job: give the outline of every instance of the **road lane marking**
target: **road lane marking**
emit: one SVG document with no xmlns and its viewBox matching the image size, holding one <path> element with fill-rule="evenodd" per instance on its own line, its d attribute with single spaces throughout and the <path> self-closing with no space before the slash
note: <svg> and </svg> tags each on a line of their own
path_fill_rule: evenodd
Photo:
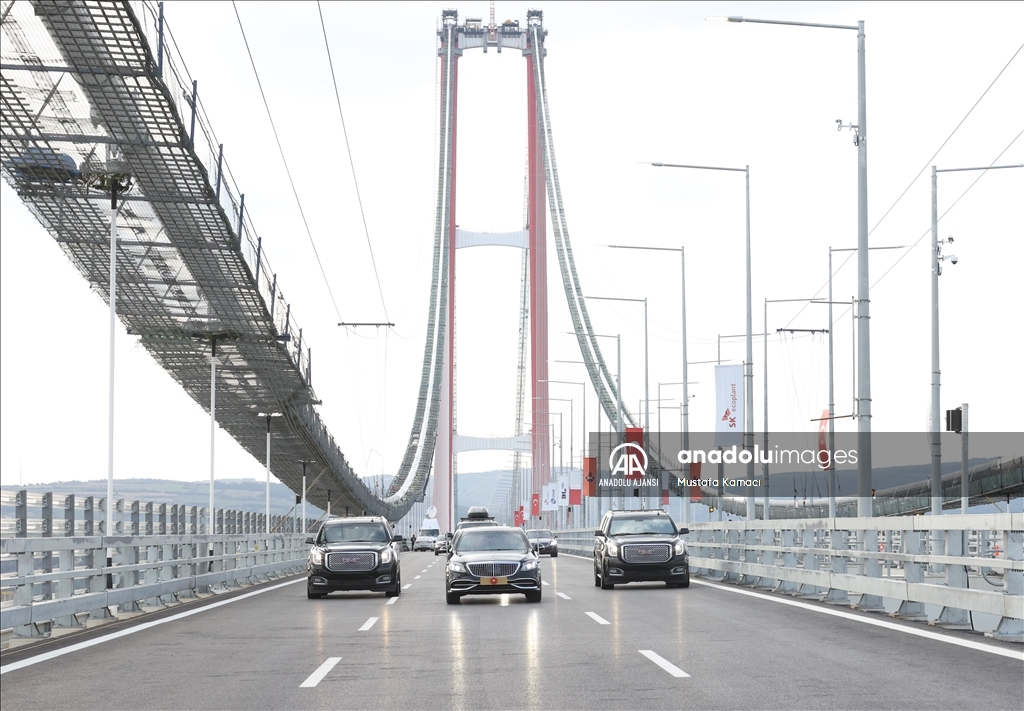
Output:
<svg viewBox="0 0 1024 711">
<path fill-rule="evenodd" d="M 391 598 L 384 604 L 389 605 L 393 604 L 398 601 L 399 597 L 396 596 Z"/>
<path fill-rule="evenodd" d="M 542 585 L 548 585 L 550 584 L 545 581 L 542 581 Z"/>
<path fill-rule="evenodd" d="M 0 667 L 0 675 L 74 652 L 167 623 L 248 598 L 284 587 L 306 581 L 306 575 L 293 580 L 206 605 L 200 608 L 184 612 L 157 620 L 141 624 L 137 626 L 85 641 L 57 650 L 47 652 Z"/>
<path fill-rule="evenodd" d="M 341 659 L 341 657 L 330 657 L 300 685 L 300 688 L 311 688 L 316 687 Z"/>
<path fill-rule="evenodd" d="M 427 569 L 425 569 L 420 572 L 422 573 L 426 573 L 427 571 Z"/>
<path fill-rule="evenodd" d="M 646 657 L 673 676 L 679 678 L 688 678 L 691 676 L 669 662 L 659 655 L 651 650 L 638 650 L 640 654 Z"/>
<path fill-rule="evenodd" d="M 409 584 L 405 584 L 402 588 L 404 590 L 409 589 L 412 585 L 412 583 L 407 583 Z"/>
<path fill-rule="evenodd" d="M 414 577 L 414 580 L 419 579 L 423 576 L 420 575 L 418 575 Z"/>
<path fill-rule="evenodd" d="M 585 612 L 585 614 L 590 617 L 598 623 L 604 625 L 608 625 L 611 623 L 593 612 L 588 612 Z"/>
<path fill-rule="evenodd" d="M 692 583 L 795 607 L 900 632 L 1019 660 L 1024 660 L 1024 652 L 958 638 L 887 621 L 875 619 L 860 615 L 801 602 L 712 583 L 691 579 Z"/>
<path fill-rule="evenodd" d="M 572 598 L 565 594 L 566 593 L 558 592 L 557 595 L 562 598 L 567 600 L 571 600 Z"/>
<path fill-rule="evenodd" d="M 370 617 L 364 625 L 360 627 L 358 631 L 367 631 L 372 628 L 379 618 L 377 617 Z"/>
</svg>

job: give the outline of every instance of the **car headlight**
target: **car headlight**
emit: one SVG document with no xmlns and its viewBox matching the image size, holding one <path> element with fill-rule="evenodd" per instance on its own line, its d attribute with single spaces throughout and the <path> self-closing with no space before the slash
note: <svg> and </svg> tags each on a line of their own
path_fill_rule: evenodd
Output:
<svg viewBox="0 0 1024 711">
<path fill-rule="evenodd" d="M 323 559 L 324 555 L 322 550 L 315 547 L 310 550 L 309 559 L 311 564 L 315 566 L 321 566 L 323 563 Z"/>
<path fill-rule="evenodd" d="M 686 552 L 686 543 L 682 540 L 678 540 L 675 544 L 674 551 L 675 555 L 684 555 Z"/>
<path fill-rule="evenodd" d="M 537 559 L 528 559 L 521 564 L 521 570 L 526 571 L 534 570 L 539 567 L 540 561 Z"/>
<path fill-rule="evenodd" d="M 449 565 L 452 571 L 460 573 L 467 573 L 468 571 L 464 564 L 454 561 L 450 561 Z"/>
<path fill-rule="evenodd" d="M 380 564 L 388 564 L 392 562 L 394 556 L 393 549 L 388 548 L 381 551 L 380 556 Z"/>
<path fill-rule="evenodd" d="M 608 542 L 606 545 L 606 549 L 609 556 L 613 556 L 614 557 L 618 556 L 618 544 L 613 542 Z"/>
</svg>

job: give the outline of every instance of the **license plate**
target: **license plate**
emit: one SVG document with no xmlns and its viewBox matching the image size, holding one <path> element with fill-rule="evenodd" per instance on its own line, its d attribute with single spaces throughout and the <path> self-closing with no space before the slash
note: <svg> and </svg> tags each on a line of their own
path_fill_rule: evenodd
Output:
<svg viewBox="0 0 1024 711">
<path fill-rule="evenodd" d="M 481 577 L 481 585 L 507 585 L 507 577 Z"/>
</svg>

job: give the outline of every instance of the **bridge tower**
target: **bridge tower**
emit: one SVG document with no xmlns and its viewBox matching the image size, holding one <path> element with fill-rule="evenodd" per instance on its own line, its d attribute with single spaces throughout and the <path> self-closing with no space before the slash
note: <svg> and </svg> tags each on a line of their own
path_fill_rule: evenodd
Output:
<svg viewBox="0 0 1024 711">
<path fill-rule="evenodd" d="M 446 316 L 443 320 L 443 363 L 434 455 L 433 505 L 437 507 L 440 526 L 453 530 L 455 522 L 454 475 L 455 454 L 459 449 L 455 429 L 455 390 L 454 353 L 456 248 L 483 245 L 499 245 L 526 248 L 528 252 L 531 404 L 532 432 L 530 438 L 532 477 L 528 490 L 537 495 L 551 478 L 548 384 L 548 291 L 547 287 L 546 178 L 541 116 L 535 79 L 538 73 L 535 63 L 544 51 L 543 11 L 530 9 L 527 14 L 527 27 L 520 28 L 518 21 L 508 21 L 498 26 L 493 17 L 487 26 L 480 19 L 468 18 L 460 26 L 456 10 L 444 10 L 442 16 L 438 52 L 441 60 L 440 147 L 437 227 L 446 231 L 443 249 L 447 258 L 446 281 Z M 499 234 L 461 232 L 456 226 L 456 194 L 458 63 L 464 51 L 471 48 L 520 50 L 526 59 L 528 130 L 528 198 L 526 230 Z M 514 437 L 490 448 L 517 448 L 522 445 Z"/>
</svg>

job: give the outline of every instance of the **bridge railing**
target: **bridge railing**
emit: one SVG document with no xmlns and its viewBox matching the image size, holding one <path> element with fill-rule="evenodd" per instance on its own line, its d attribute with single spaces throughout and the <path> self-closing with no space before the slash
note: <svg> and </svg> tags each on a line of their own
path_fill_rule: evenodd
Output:
<svg viewBox="0 0 1024 711">
<path fill-rule="evenodd" d="M 689 543 L 691 574 L 872 610 L 886 610 L 896 617 L 926 620 L 935 624 L 972 625 L 971 613 L 987 613 L 999 619 L 989 636 L 1024 642 L 1024 513 L 898 517 L 770 520 L 691 523 Z M 594 528 L 558 531 L 560 551 L 588 556 L 593 554 Z"/>
<path fill-rule="evenodd" d="M 44 537 L 105 535 L 106 498 L 69 493 L 0 489 L 0 534 L 4 537 Z M 208 507 L 147 501 L 118 499 L 113 502 L 113 535 L 249 534 L 267 530 L 265 513 L 230 509 L 215 509 L 215 518 L 211 523 Z M 283 515 L 271 514 L 269 530 L 273 533 L 302 533 L 303 521 L 289 514 Z M 318 519 L 306 519 L 304 530 L 313 531 Z M 7 572 L 5 565 L 0 567 L 0 575 Z"/>
<path fill-rule="evenodd" d="M 309 548 L 305 543 L 305 534 L 252 534 L 200 535 L 53 537 L 0 538 L 0 555 L 16 560 L 16 569 L 0 577 L 3 600 L 0 609 L 0 627 L 16 641 L 48 636 L 56 630 L 79 629 L 113 617 L 115 609 L 120 616 L 160 609 L 209 593 L 213 593 L 303 571 Z"/>
</svg>

